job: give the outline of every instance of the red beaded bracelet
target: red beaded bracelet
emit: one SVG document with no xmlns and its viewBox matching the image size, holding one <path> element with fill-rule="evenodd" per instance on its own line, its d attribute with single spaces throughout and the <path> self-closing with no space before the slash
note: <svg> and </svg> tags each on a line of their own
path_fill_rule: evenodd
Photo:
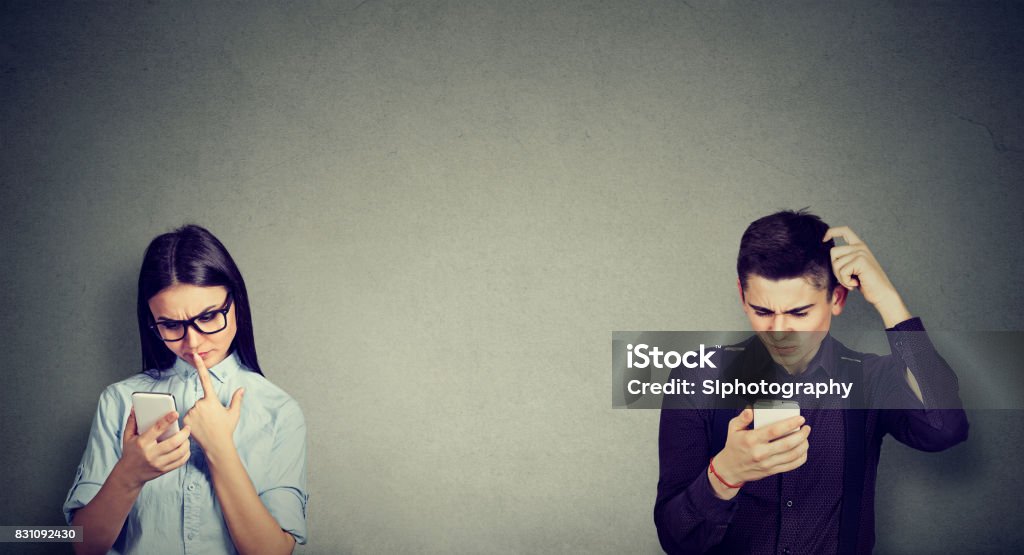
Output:
<svg viewBox="0 0 1024 555">
<path fill-rule="evenodd" d="M 737 485 L 731 484 L 723 479 L 717 472 L 714 467 L 713 462 L 713 457 L 712 457 L 709 464 L 709 468 L 712 474 L 723 484 L 728 487 L 732 489 L 737 489 L 741 487 L 745 483 L 741 482 Z"/>
</svg>

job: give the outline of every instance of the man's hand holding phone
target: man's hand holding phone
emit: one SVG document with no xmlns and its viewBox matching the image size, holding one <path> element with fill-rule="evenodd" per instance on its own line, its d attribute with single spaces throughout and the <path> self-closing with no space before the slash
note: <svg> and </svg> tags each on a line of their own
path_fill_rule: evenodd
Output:
<svg viewBox="0 0 1024 555">
<path fill-rule="evenodd" d="M 121 469 L 120 474 L 127 480 L 130 487 L 139 488 L 146 482 L 160 476 L 185 464 L 190 456 L 190 429 L 187 425 L 178 432 L 162 441 L 157 441 L 160 436 L 178 417 L 176 410 L 167 414 L 149 429 L 140 434 L 138 430 L 134 406 L 129 415 L 122 438 L 122 456 L 117 464 Z"/>
<path fill-rule="evenodd" d="M 753 409 L 748 407 L 730 421 L 726 445 L 713 459 L 715 471 L 721 479 L 709 473 L 709 479 L 718 497 L 731 500 L 740 489 L 727 487 L 722 480 L 734 485 L 759 480 L 766 477 L 798 468 L 806 462 L 809 443 L 810 426 L 803 425 L 806 420 L 801 416 L 791 417 L 758 429 L 748 429 L 754 417 Z"/>
</svg>

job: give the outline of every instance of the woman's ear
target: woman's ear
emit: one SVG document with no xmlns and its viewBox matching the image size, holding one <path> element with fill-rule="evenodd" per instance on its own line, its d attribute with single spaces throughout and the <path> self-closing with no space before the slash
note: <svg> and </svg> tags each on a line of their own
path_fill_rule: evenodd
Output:
<svg viewBox="0 0 1024 555">
<path fill-rule="evenodd" d="M 745 307 L 745 298 L 743 289 L 741 281 L 738 277 L 737 279 L 737 287 L 739 295 L 739 297 L 741 305 Z"/>
</svg>

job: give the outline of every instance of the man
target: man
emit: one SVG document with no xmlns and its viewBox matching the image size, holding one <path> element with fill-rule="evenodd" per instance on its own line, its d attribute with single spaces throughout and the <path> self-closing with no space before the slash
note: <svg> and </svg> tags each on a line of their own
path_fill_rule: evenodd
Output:
<svg viewBox="0 0 1024 555">
<path fill-rule="evenodd" d="M 887 434 L 912 447 L 927 451 L 940 451 L 966 440 L 968 425 L 959 397 L 956 376 L 930 343 L 919 318 L 914 319 L 868 247 L 848 227 L 831 227 L 807 212 L 782 211 L 752 222 L 742 237 L 737 266 L 739 299 L 757 337 L 727 351 L 733 361 L 722 359 L 718 377 L 756 376 L 779 382 L 816 383 L 834 381 L 855 384 L 850 398 L 798 396 L 801 415 L 751 430 L 754 411 L 749 407 L 709 407 L 665 405 L 662 411 L 659 444 L 661 469 L 654 515 L 661 545 L 668 552 L 767 553 L 870 553 L 874 544 L 874 487 L 882 437 Z M 831 319 L 841 313 L 851 290 L 857 290 L 880 313 L 893 355 L 881 356 L 852 352 L 829 335 Z M 834 238 L 843 238 L 847 245 L 835 246 Z"/>
</svg>

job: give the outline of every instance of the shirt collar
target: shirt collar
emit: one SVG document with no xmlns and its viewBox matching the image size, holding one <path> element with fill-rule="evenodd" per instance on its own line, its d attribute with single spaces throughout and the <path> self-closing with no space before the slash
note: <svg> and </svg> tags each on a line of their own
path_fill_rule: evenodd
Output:
<svg viewBox="0 0 1024 555">
<path fill-rule="evenodd" d="M 829 377 L 836 377 L 837 368 L 836 359 L 834 355 L 833 340 L 830 333 L 826 333 L 816 354 L 810 362 L 808 367 L 815 370 L 819 367 L 823 368 Z"/>
<path fill-rule="evenodd" d="M 231 354 L 222 361 L 212 367 L 208 368 L 210 375 L 215 379 L 222 383 L 235 373 L 243 369 L 243 366 L 237 353 L 237 350 L 233 350 Z M 196 369 L 189 363 L 177 356 L 172 368 L 174 373 L 184 378 L 189 378 L 197 373 Z"/>
</svg>

